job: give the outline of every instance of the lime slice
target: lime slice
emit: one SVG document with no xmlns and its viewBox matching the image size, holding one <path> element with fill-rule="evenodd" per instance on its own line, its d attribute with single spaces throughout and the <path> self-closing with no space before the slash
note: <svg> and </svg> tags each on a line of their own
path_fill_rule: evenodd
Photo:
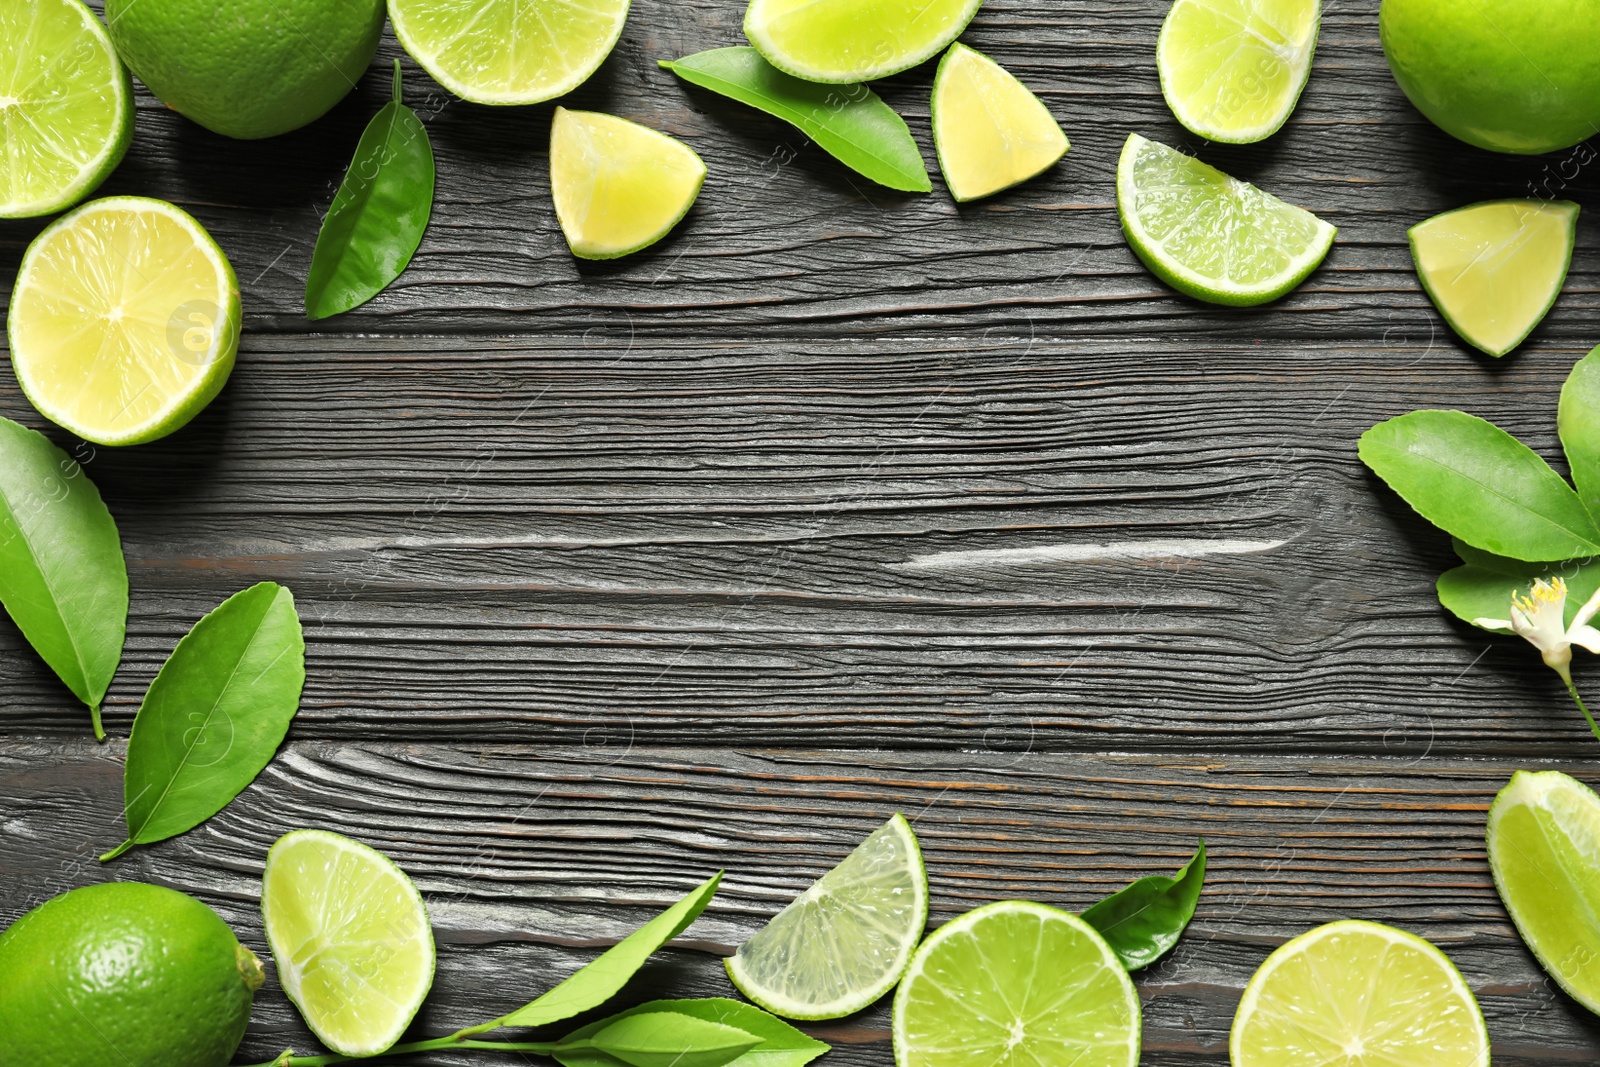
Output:
<svg viewBox="0 0 1600 1067">
<path fill-rule="evenodd" d="M 60 211 L 92 192 L 120 162 L 131 140 L 133 121 L 131 81 L 98 18 L 78 0 L 14 0 L 0 5 L 0 143 L 0 218 L 31 217 Z"/>
<path fill-rule="evenodd" d="M 552 124 L 550 156 L 551 188 L 558 220 L 574 255 L 588 259 L 609 259 L 627 255 L 657 242 L 683 218 L 698 197 L 707 169 L 697 153 L 675 138 L 621 118 L 600 113 L 572 111 L 557 106 Z"/>
<path fill-rule="evenodd" d="M 1125 144 L 1117 170 L 1118 211 L 1124 233 L 1138 256 L 1157 276 L 1180 291 L 1203 301 L 1234 306 L 1256 305 L 1280 298 L 1298 285 L 1322 262 L 1331 246 L 1337 229 L 1306 212 L 1180 152 L 1132 133 Z"/>
<path fill-rule="evenodd" d="M 928 904 L 926 875 L 917 839 L 905 818 L 898 814 L 866 838 L 853 852 L 787 906 L 725 962 L 733 984 L 753 1002 L 780 1016 L 809 1020 L 837 1018 L 862 1009 L 880 998 L 900 979 L 925 928 Z"/>
<path fill-rule="evenodd" d="M 1082 919 L 1058 909 L 1027 901 L 1004 901 L 977 908 L 937 929 L 919 948 L 896 995 L 893 1012 L 893 1039 L 897 1067 L 999 1067 L 1135 1067 L 1140 1056 L 1141 1016 L 1139 999 L 1122 963 L 1098 933 Z"/>
<path fill-rule="evenodd" d="M 881 78 L 910 68 L 932 57 L 956 39 L 981 7 L 983 0 L 751 0 L 744 22 L 745 35 L 769 62 L 787 73 L 813 82 L 852 83 Z"/>
<path fill-rule="evenodd" d="M 940 165 L 954 199 L 965 201 L 985 197 L 1035 176 L 1058 162 L 1070 147 L 1069 140 L 1043 103 L 1011 74 L 988 57 L 958 42 L 952 45 L 939 64 L 933 86 L 931 107 L 933 132 Z"/>
<path fill-rule="evenodd" d="M 1488 1033 L 1476 1000 L 1457 969 L 1437 947 L 1409 933 L 1373 922 L 1346 920 L 1323 925 L 1286 943 L 1270 955 L 1248 984 L 1232 1025 L 1230 1044 L 1231 1067 L 1395 1067 L 1406 1063 L 1431 1067 L 1487 1067 L 1490 1053 Z"/>
<path fill-rule="evenodd" d="M 1471 345 L 1494 357 L 1504 356 L 1518 346 L 1546 315 L 1559 295 L 1567 275 L 1573 249 L 1579 206 L 1569 201 L 1505 200 L 1478 204 L 1441 214 L 1415 225 L 1408 231 L 1413 258 L 1424 288 L 1452 329 Z"/>
<path fill-rule="evenodd" d="M 427 995 L 434 976 L 435 951 L 428 913 L 414 884 L 392 861 L 372 848 L 335 833 L 317 830 L 296 830 L 280 838 L 269 851 L 263 878 L 261 903 L 267 937 L 282 986 L 316 1036 L 333 1051 L 345 1056 L 371 1056 L 385 1051 L 401 1037 Z"/>
<path fill-rule="evenodd" d="M 23 257 L 11 299 L 8 326 L 12 363 L 23 391 L 44 416 L 91 442 L 107 445 L 139 444 L 158 439 L 185 425 L 216 396 L 232 372 L 238 343 L 241 311 L 235 275 L 223 252 L 195 219 L 169 203 L 146 198 L 116 197 L 93 201 L 60 218 L 38 235 Z"/>
<path fill-rule="evenodd" d="M 1260 141 L 1279 130 L 1294 109 L 1310 73 L 1320 22 L 1320 0 L 1177 0 L 1168 12 L 1158 39 L 1157 62 L 1163 94 L 1177 119 L 1190 131 L 1209 140 L 1239 144 Z"/>
<path fill-rule="evenodd" d="M 522 105 L 543 102 L 574 90 L 591 76 L 611 52 L 622 32 L 629 10 L 629 0 L 388 0 L 388 10 L 395 36 L 410 55 L 450 92 L 471 102 L 494 105 Z"/>
<path fill-rule="evenodd" d="M 1562 772 L 1517 772 L 1498 796 L 1488 816 L 1487 844 L 1489 861 L 1497 889 L 1522 938 L 1550 976 L 1573 998 L 1591 1011 L 1600 1013 L 1600 933 L 1600 799 L 1591 789 Z"/>
</svg>

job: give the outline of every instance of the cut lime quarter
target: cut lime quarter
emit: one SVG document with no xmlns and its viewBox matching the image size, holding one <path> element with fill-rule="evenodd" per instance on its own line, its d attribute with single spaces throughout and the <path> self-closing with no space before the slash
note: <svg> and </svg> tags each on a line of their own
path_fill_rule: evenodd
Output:
<svg viewBox="0 0 1600 1067">
<path fill-rule="evenodd" d="M 940 164 L 952 196 L 959 202 L 985 197 L 1033 177 L 1054 165 L 1070 149 L 1068 138 L 1043 103 L 1016 78 L 988 57 L 958 42 L 952 45 L 941 61 L 933 85 L 931 107 L 933 134 Z"/>
<path fill-rule="evenodd" d="M 895 997 L 892 1025 L 896 1067 L 1135 1067 L 1141 1053 L 1140 1001 L 1121 961 L 1097 932 L 1079 917 L 1049 906 L 1025 901 L 1004 901 L 980 907 L 938 928 L 919 948 Z"/>
<path fill-rule="evenodd" d="M 982 5 L 982 0 L 751 0 L 744 22 L 745 35 L 772 65 L 801 79 L 827 83 L 854 83 L 885 77 L 917 65 L 939 53 L 959 36 Z"/>
<path fill-rule="evenodd" d="M 1441 214 L 1412 227 L 1408 232 L 1418 278 L 1443 317 L 1461 338 L 1490 356 L 1503 357 L 1522 343 L 1553 306 L 1564 284 L 1572 257 L 1579 206 L 1571 202 L 1521 199 L 1481 203 Z"/>
<path fill-rule="evenodd" d="M 395 35 L 407 52 L 447 90 L 471 102 L 494 105 L 522 105 L 543 102 L 574 90 L 591 76 L 611 52 L 621 34 L 629 12 L 629 0 L 388 0 L 388 10 Z"/>
<path fill-rule="evenodd" d="M 694 151 L 677 139 L 616 116 L 557 108 L 552 123 L 550 157 L 551 188 L 558 220 L 573 254 L 585 259 L 610 259 L 636 252 L 660 240 L 686 215 L 698 196 L 706 175 L 705 164 Z"/>
<path fill-rule="evenodd" d="M 925 929 L 928 905 L 927 882 L 919 845 L 909 823 L 898 813 L 750 938 L 726 962 L 727 973 L 740 992 L 765 1009 L 787 1018 L 815 1020 L 841 1017 L 869 1006 L 891 989 L 903 973 Z"/>
<path fill-rule="evenodd" d="M 241 313 L 237 283 L 226 256 L 196 219 L 169 203 L 145 198 L 117 197 L 92 201 L 52 223 L 28 246 L 12 294 L 8 323 L 12 363 L 22 389 L 41 414 L 87 440 L 104 445 L 132 445 L 159 439 L 186 424 L 218 394 L 234 367 Z"/>
<path fill-rule="evenodd" d="M 1498 795 L 1489 813 L 1487 833 L 1488 858 L 1498 892 L 1520 935 L 1548 974 L 1572 997 L 1592 1012 L 1600 1013 L 1600 798 L 1587 786 L 1560 771 L 1518 772 Z"/>
<path fill-rule="evenodd" d="M 1164 22 L 1157 44 L 1157 62 L 1163 94 L 1175 116 L 1190 131 L 1209 140 L 1235 144 L 1260 141 L 1280 129 L 1295 107 L 1309 76 L 1320 24 L 1320 0 L 1175 0 Z"/>
<path fill-rule="evenodd" d="M 1489 1038 L 1479 1006 L 1456 967 L 1436 946 L 1410 933 L 1371 921 L 1345 920 L 1321 926 L 1290 941 L 1271 954 L 1248 983 L 1230 1031 L 1230 1054 L 1233 1067 L 1401 1067 L 1487 1067 L 1490 1061 Z"/>
<path fill-rule="evenodd" d="M 117 167 L 130 143 L 133 126 L 131 82 L 100 21 L 80 0 L 0 0 L 0 217 L 13 218 L 48 214 L 65 209 L 93 191 Z"/>
<path fill-rule="evenodd" d="M 316 1036 L 333 1051 L 344 1056 L 372 1056 L 387 1050 L 401 1037 L 427 995 L 434 976 L 435 950 L 427 909 L 410 878 L 382 853 L 339 834 L 318 830 L 296 830 L 279 839 L 269 851 L 263 880 L 261 904 L 267 937 L 282 986 Z"/>
<path fill-rule="evenodd" d="M 1124 146 L 1117 172 L 1118 211 L 1124 233 L 1136 254 L 1162 281 L 1197 299 L 1224 305 L 1251 306 L 1278 299 L 1299 285 L 1326 258 L 1337 230 L 1314 215 L 1171 148 L 1132 133 Z"/>
</svg>

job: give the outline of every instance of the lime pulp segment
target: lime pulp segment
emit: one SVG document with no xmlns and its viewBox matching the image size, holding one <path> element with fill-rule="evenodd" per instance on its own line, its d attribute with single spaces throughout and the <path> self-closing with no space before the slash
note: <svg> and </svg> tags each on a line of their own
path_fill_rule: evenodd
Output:
<svg viewBox="0 0 1600 1067">
<path fill-rule="evenodd" d="M 1394 1067 L 1401 1064 L 1426 1064 L 1430 1067 L 1488 1067 L 1490 1042 L 1478 1004 L 1454 964 L 1434 945 L 1407 932 L 1373 922 L 1346 920 L 1323 925 L 1286 943 L 1269 956 L 1249 982 L 1235 1016 L 1230 1037 L 1231 1067 Z"/>
<path fill-rule="evenodd" d="M 897 1067 L 1133 1067 L 1139 1060 L 1141 1036 L 1140 1001 L 1119 958 L 1094 929 L 1077 916 L 1033 902 L 1005 901 L 980 907 L 940 927 L 920 946 L 897 992 L 893 1012 L 893 1039 Z"/>
<path fill-rule="evenodd" d="M 829 83 L 854 83 L 885 77 L 917 65 L 941 51 L 959 36 L 982 5 L 982 0 L 751 0 L 744 22 L 745 35 L 772 65 L 801 79 Z"/>
<path fill-rule="evenodd" d="M 30 217 L 62 210 L 92 192 L 120 162 L 130 142 L 133 127 L 131 81 L 98 18 L 79 0 L 4 0 L 0 5 L 0 133 L 0 217 Z"/>
<path fill-rule="evenodd" d="M 897 814 L 748 940 L 725 963 L 733 984 L 755 1003 L 779 1015 L 797 1019 L 834 1019 L 864 1008 L 888 992 L 900 978 L 925 928 L 928 903 L 926 876 L 918 842 L 905 818 Z"/>
<path fill-rule="evenodd" d="M 1258 142 L 1280 129 L 1293 110 L 1308 79 L 1320 25 L 1320 0 L 1176 0 L 1168 13 L 1158 39 L 1157 62 L 1163 94 L 1175 116 L 1189 131 L 1211 140 L 1228 143 Z"/>
<path fill-rule="evenodd" d="M 11 300 L 8 327 L 13 367 L 24 392 L 42 415 L 88 440 L 105 445 L 139 444 L 162 437 L 185 424 L 217 395 L 234 367 L 241 309 L 235 276 L 224 254 L 195 219 L 169 203 L 145 198 L 115 197 L 90 202 L 52 223 L 32 242 L 23 258 Z"/>
<path fill-rule="evenodd" d="M 1122 152 L 1117 171 L 1118 212 L 1124 232 L 1135 253 L 1159 277 L 1182 292 L 1207 302 L 1246 307 L 1278 299 L 1302 282 L 1326 257 L 1337 230 L 1316 216 L 1171 148 L 1131 133 Z"/>
<path fill-rule="evenodd" d="M 1562 772 L 1517 772 L 1497 797 L 1488 817 L 1487 842 L 1490 865 L 1498 892 L 1525 943 L 1546 970 L 1568 994 L 1591 1011 L 1600 1013 L 1600 907 L 1600 799 L 1591 789 Z"/>
<path fill-rule="evenodd" d="M 1441 214 L 1415 225 L 1408 231 L 1415 267 L 1424 288 L 1452 329 L 1471 345 L 1496 358 L 1507 354 L 1517 347 L 1549 312 L 1564 286 L 1573 250 L 1579 206 L 1569 201 L 1545 201 L 1522 199 L 1481 203 Z"/>
<path fill-rule="evenodd" d="M 435 953 L 428 912 L 412 881 L 389 859 L 372 848 L 337 834 L 318 830 L 296 830 L 279 839 L 269 851 L 263 880 L 262 909 L 266 934 L 285 991 L 321 1042 L 343 1056 L 370 1056 L 385 1051 L 401 1037 L 428 992 L 434 975 Z"/>
<path fill-rule="evenodd" d="M 629 12 L 629 0 L 388 0 L 389 15 L 397 38 L 410 55 L 449 91 L 468 101 L 493 105 L 522 105 L 542 102 L 571 92 L 590 77 L 611 52 L 621 34 Z"/>
<path fill-rule="evenodd" d="M 933 132 L 940 165 L 955 200 L 967 201 L 987 196 L 1038 175 L 1059 161 L 1071 147 L 1067 137 L 1043 103 L 1010 73 L 988 57 L 956 41 L 942 59 L 934 81 L 931 106 Z"/>
</svg>

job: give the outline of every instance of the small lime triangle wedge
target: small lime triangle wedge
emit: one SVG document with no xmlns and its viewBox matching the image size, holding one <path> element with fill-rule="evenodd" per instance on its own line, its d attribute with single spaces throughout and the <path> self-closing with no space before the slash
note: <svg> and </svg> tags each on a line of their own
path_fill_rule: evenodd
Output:
<svg viewBox="0 0 1600 1067">
<path fill-rule="evenodd" d="M 1029 179 L 1052 167 L 1070 149 L 1069 139 L 1042 102 L 1019 81 L 991 58 L 958 42 L 951 45 L 940 62 L 933 84 L 931 106 L 933 134 L 940 165 L 953 198 L 963 202 L 985 197 Z"/>
<path fill-rule="evenodd" d="M 874 80 L 914 67 L 942 51 L 961 34 L 982 5 L 983 0 L 751 0 L 743 23 L 746 36 L 767 61 L 784 72 L 811 82 L 852 83 Z"/>
<path fill-rule="evenodd" d="M 551 190 L 558 219 L 573 255 L 587 259 L 613 259 L 636 252 L 659 241 L 685 216 L 697 198 L 707 173 L 703 160 L 685 144 L 667 135 L 613 115 L 556 108 L 552 125 L 550 155 Z"/>
<path fill-rule="evenodd" d="M 1518 199 L 1482 203 L 1440 214 L 1410 228 L 1408 234 L 1418 277 L 1439 312 L 1462 339 L 1490 356 L 1503 357 L 1521 344 L 1552 308 L 1564 284 L 1572 257 L 1579 206 L 1573 202 Z"/>
<path fill-rule="evenodd" d="M 1157 63 L 1163 94 L 1176 118 L 1192 133 L 1213 141 L 1238 144 L 1261 141 L 1281 128 L 1292 112 L 1308 80 L 1320 24 L 1320 0 L 1175 0 L 1165 19 L 1157 43 Z"/>
<path fill-rule="evenodd" d="M 1600 1014 L 1600 886 L 1600 796 L 1587 786 L 1564 773 L 1517 771 L 1490 808 L 1487 826 L 1488 858 L 1497 890 L 1521 937 L 1549 975 L 1574 999 L 1592 1012 Z"/>
</svg>

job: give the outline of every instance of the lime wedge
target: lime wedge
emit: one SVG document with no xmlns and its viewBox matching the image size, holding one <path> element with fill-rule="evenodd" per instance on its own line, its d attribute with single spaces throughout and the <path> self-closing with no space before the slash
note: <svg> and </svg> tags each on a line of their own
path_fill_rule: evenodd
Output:
<svg viewBox="0 0 1600 1067">
<path fill-rule="evenodd" d="M 809 1020 L 837 1018 L 862 1009 L 880 998 L 900 979 L 925 928 L 928 904 L 927 881 L 918 842 L 908 822 L 899 813 L 866 838 L 853 852 L 787 906 L 725 962 L 733 984 L 753 1002 L 780 1016 Z"/>
<path fill-rule="evenodd" d="M 1408 231 L 1413 258 L 1424 288 L 1452 329 L 1472 346 L 1500 358 L 1517 347 L 1546 315 L 1559 295 L 1567 275 L 1574 244 L 1579 205 L 1568 201 L 1505 200 L 1478 204 L 1441 214 L 1415 225 Z"/>
<path fill-rule="evenodd" d="M 267 937 L 284 991 L 299 1009 L 308 1026 L 326 1046 L 343 1056 L 371 1056 L 385 1051 L 401 1037 L 429 991 L 434 975 L 435 951 L 428 913 L 414 884 L 392 861 L 372 848 L 335 833 L 317 830 L 296 830 L 280 838 L 269 851 L 263 881 L 261 905 Z"/>
<path fill-rule="evenodd" d="M 932 57 L 956 39 L 981 7 L 983 0 L 751 0 L 744 22 L 745 35 L 772 65 L 801 79 L 827 83 L 855 83 L 881 78 L 910 68 Z"/>
<path fill-rule="evenodd" d="M 1522 938 L 1543 967 L 1569 995 L 1592 1012 L 1600 1013 L 1600 908 L 1600 798 L 1591 789 L 1562 772 L 1517 772 L 1497 797 L 1488 817 L 1487 844 L 1489 861 L 1497 889 Z"/>
<path fill-rule="evenodd" d="M 629 0 L 388 0 L 388 11 L 395 36 L 410 55 L 451 93 L 471 102 L 494 105 L 522 105 L 543 102 L 574 90 L 591 76 L 611 52 L 622 32 L 629 10 Z"/>
<path fill-rule="evenodd" d="M 1136 254 L 1158 277 L 1187 295 L 1216 304 L 1251 306 L 1280 298 L 1301 283 L 1326 257 L 1337 229 L 1306 212 L 1180 152 L 1132 133 L 1125 144 L 1117 170 L 1118 211 L 1124 233 Z"/>
<path fill-rule="evenodd" d="M 1425 1064 L 1429 1067 L 1488 1067 L 1490 1051 L 1488 1033 L 1476 1000 L 1457 969 L 1439 949 L 1415 935 L 1375 922 L 1344 920 L 1323 925 L 1284 944 L 1269 956 L 1248 984 L 1232 1025 L 1230 1044 L 1231 1067 L 1390 1067 Z"/>
<path fill-rule="evenodd" d="M 1320 22 L 1320 0 L 1177 0 L 1168 12 L 1158 39 L 1157 62 L 1163 94 L 1177 119 L 1190 131 L 1209 140 L 1239 144 L 1260 141 L 1279 130 L 1294 109 L 1310 73 Z"/>
<path fill-rule="evenodd" d="M 572 111 L 557 106 L 552 123 L 550 155 L 551 188 L 558 220 L 573 254 L 585 259 L 610 259 L 630 254 L 657 242 L 683 218 L 698 197 L 707 169 L 697 153 L 675 138 L 621 118 L 600 113 Z"/>
<path fill-rule="evenodd" d="M 62 210 L 92 192 L 120 162 L 130 142 L 133 128 L 131 81 L 98 18 L 79 0 L 13 0 L 0 8 L 0 146 L 0 218 L 40 216 Z"/>
<path fill-rule="evenodd" d="M 138 444 L 158 439 L 185 425 L 216 396 L 232 372 L 238 343 L 241 311 L 236 280 L 226 256 L 196 220 L 169 203 L 145 198 L 115 197 L 93 201 L 60 218 L 38 235 L 23 257 L 11 299 L 8 326 L 12 363 L 23 391 L 41 414 L 90 441 L 106 445 Z"/>
<path fill-rule="evenodd" d="M 1027 901 L 1004 901 L 977 908 L 938 928 L 919 948 L 896 995 L 893 1011 L 893 1040 L 897 1067 L 1135 1067 L 1140 1056 L 1141 1016 L 1139 999 L 1122 963 L 1098 933 L 1082 919 L 1058 909 Z"/>
<path fill-rule="evenodd" d="M 952 45 L 941 61 L 933 84 L 931 109 L 934 140 L 941 168 L 954 199 L 965 201 L 985 197 L 1035 176 L 1058 162 L 1070 147 L 1069 140 L 1042 102 L 1005 69 L 986 56 L 958 42 Z"/>
</svg>

